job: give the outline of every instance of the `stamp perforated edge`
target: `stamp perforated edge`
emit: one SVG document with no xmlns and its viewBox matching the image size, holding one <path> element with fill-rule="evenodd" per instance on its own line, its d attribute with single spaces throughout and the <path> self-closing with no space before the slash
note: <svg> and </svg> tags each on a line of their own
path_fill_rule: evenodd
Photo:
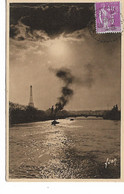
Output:
<svg viewBox="0 0 124 194">
<path fill-rule="evenodd" d="M 96 34 L 106 34 L 111 33 L 116 34 L 117 33 L 121 33 L 124 31 L 122 29 L 124 28 L 123 25 L 122 17 L 121 10 L 122 10 L 121 7 L 121 3 L 119 0 L 120 6 L 120 23 L 121 27 L 120 25 L 121 29 L 120 31 L 112 31 L 98 32 L 97 30 L 96 17 L 96 11 L 97 11 L 96 7 L 96 3 L 98 3 L 98 2 L 94 3 L 95 11 L 95 26 Z M 99 2 L 100 3 L 111 3 L 111 1 L 107 2 Z M 115 2 L 117 2 L 116 0 Z"/>
</svg>

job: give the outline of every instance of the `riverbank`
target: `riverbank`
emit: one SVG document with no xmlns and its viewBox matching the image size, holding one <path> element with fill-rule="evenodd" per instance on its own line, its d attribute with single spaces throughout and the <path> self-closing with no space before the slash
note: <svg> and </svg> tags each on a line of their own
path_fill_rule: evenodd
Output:
<svg viewBox="0 0 124 194">
<path fill-rule="evenodd" d="M 91 111 L 93 110 L 79 111 L 70 111 L 62 110 L 55 113 L 57 114 L 55 114 L 50 107 L 47 111 L 42 110 L 38 110 L 37 108 L 29 106 L 25 106 L 17 104 L 10 102 L 9 105 L 9 123 L 11 127 L 11 124 L 26 123 L 42 121 L 55 120 L 60 119 L 64 119 L 70 117 L 76 118 L 77 117 L 83 117 L 87 118 L 88 117 L 101 118 L 111 120 L 120 120 L 120 111 L 110 110 L 111 111 L 105 110 L 97 110 Z"/>
</svg>

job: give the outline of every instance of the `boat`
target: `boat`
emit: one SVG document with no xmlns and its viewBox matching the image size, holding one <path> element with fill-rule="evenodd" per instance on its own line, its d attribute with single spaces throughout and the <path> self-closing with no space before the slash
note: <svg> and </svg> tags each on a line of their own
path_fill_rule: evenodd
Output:
<svg viewBox="0 0 124 194">
<path fill-rule="evenodd" d="M 59 122 L 55 120 L 53 121 L 52 121 L 51 125 L 55 125 L 60 123 Z"/>
</svg>

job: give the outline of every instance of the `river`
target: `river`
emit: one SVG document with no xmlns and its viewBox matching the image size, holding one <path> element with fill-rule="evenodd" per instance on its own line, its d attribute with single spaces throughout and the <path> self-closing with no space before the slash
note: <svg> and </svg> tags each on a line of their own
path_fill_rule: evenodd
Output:
<svg viewBox="0 0 124 194">
<path fill-rule="evenodd" d="M 38 122 L 22 124 L 17 124 L 10 127 L 9 132 L 9 177 L 12 179 L 79 179 L 97 179 L 120 178 L 120 121 L 114 121 L 99 119 L 78 117 L 71 122 L 69 118 L 67 119 L 63 119 L 57 120 L 61 123 L 55 126 L 51 125 L 51 121 Z M 105 163 L 107 158 L 112 159 L 117 158 L 117 165 L 110 164 L 105 169 Z"/>
</svg>

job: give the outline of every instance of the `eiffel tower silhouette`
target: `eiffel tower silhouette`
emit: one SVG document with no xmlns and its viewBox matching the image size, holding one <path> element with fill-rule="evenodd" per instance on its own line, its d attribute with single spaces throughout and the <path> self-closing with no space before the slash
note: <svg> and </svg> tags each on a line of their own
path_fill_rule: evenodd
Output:
<svg viewBox="0 0 124 194">
<path fill-rule="evenodd" d="M 28 106 L 33 107 L 34 107 L 33 99 L 32 90 L 32 84 L 30 87 L 30 98 Z"/>
</svg>

